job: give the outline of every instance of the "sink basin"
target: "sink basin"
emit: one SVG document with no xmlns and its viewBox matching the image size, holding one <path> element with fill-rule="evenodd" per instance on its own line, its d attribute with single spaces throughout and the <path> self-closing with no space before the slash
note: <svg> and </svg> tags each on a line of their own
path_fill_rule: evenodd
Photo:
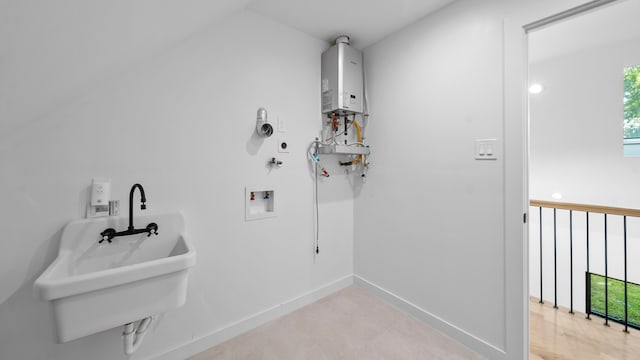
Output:
<svg viewBox="0 0 640 360">
<path fill-rule="evenodd" d="M 132 322 L 182 306 L 186 300 L 188 269 L 195 264 L 195 251 L 185 236 L 184 216 L 178 212 L 138 216 L 134 216 L 134 228 L 144 228 L 150 221 L 158 224 L 158 235 L 141 234 L 117 237 L 108 242 L 98 243 L 101 238 L 100 233 L 107 228 L 126 229 L 128 225 L 128 217 L 108 217 L 73 221 L 66 225 L 62 234 L 58 256 L 35 282 L 34 287 L 37 296 L 52 303 L 59 341 L 65 342 Z"/>
</svg>

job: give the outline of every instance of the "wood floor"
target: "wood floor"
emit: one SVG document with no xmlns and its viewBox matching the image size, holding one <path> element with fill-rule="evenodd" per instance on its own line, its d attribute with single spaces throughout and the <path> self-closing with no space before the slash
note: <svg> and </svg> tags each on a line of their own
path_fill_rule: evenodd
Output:
<svg viewBox="0 0 640 360">
<path fill-rule="evenodd" d="M 281 318 L 257 328 L 192 357 L 190 360 L 253 359 L 267 360 L 274 359 L 280 360 L 349 359 L 375 360 L 380 359 L 432 359 L 442 360 L 485 359 L 464 346 L 394 308 L 356 286 L 352 286 Z"/>
<path fill-rule="evenodd" d="M 609 360 L 640 359 L 640 332 L 629 327 L 629 333 L 623 333 L 624 327 L 616 323 L 610 322 L 610 327 L 604 326 L 604 319 L 596 316 L 591 316 L 592 320 L 585 319 L 585 314 L 581 313 L 569 314 L 568 309 L 562 308 L 555 310 L 551 304 L 547 303 L 543 305 L 538 303 L 538 299 L 531 298 L 530 303 L 530 360 L 567 360 L 571 359 L 582 360 L 596 359 L 601 360 Z"/>
</svg>

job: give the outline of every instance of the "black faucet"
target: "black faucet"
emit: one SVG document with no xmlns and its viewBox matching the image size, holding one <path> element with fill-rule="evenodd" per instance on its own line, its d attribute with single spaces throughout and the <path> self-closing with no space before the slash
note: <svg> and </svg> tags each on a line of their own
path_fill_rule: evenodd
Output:
<svg viewBox="0 0 640 360">
<path fill-rule="evenodd" d="M 135 230 L 133 224 L 133 196 L 136 189 L 136 188 L 140 190 L 139 191 L 141 196 L 140 202 L 141 200 L 141 210 L 146 210 L 146 199 L 144 190 L 142 186 L 138 183 L 135 183 L 130 190 L 129 199 L 129 223 L 128 230 L 131 231 Z"/>
<path fill-rule="evenodd" d="M 113 238 L 119 236 L 131 235 L 143 233 L 147 233 L 149 237 L 153 234 L 158 235 L 158 225 L 155 223 L 150 223 L 143 229 L 135 229 L 133 225 L 133 196 L 136 189 L 139 189 L 141 196 L 141 210 L 146 210 L 146 199 L 143 187 L 137 183 L 132 186 L 129 196 L 129 225 L 127 230 L 116 232 L 114 228 L 109 228 L 100 233 L 102 239 L 97 242 L 101 243 L 106 240 L 111 243 Z"/>
</svg>

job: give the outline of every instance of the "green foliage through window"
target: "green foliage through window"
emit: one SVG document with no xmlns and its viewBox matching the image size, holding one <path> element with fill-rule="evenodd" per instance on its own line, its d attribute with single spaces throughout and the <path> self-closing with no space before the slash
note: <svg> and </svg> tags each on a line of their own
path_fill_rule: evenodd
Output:
<svg viewBox="0 0 640 360">
<path fill-rule="evenodd" d="M 640 65 L 633 67 L 624 68 L 624 138 L 640 138 Z"/>
</svg>

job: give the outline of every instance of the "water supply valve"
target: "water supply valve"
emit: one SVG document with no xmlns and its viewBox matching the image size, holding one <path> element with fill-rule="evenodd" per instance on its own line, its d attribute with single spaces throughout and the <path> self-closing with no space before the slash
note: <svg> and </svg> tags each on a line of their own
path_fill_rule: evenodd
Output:
<svg viewBox="0 0 640 360">
<path fill-rule="evenodd" d="M 278 167 L 278 168 L 283 166 L 283 161 L 279 160 L 275 157 L 272 157 L 270 161 L 267 163 L 273 167 Z"/>
</svg>

